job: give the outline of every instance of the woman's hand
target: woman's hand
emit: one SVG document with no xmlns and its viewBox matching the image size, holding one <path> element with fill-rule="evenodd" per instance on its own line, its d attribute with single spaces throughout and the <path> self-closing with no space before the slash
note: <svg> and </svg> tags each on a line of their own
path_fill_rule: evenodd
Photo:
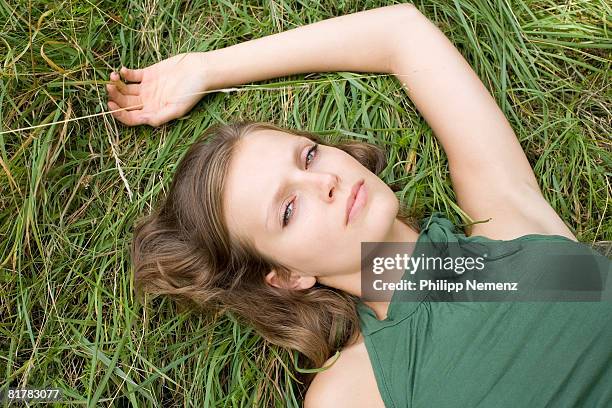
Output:
<svg viewBox="0 0 612 408">
<path fill-rule="evenodd" d="M 155 127 L 181 116 L 188 112 L 199 100 L 206 90 L 206 85 L 203 58 L 204 53 L 193 52 L 180 54 L 166 59 L 143 69 L 129 69 L 122 67 L 120 71 L 121 75 L 124 79 L 134 83 L 125 85 L 116 72 L 111 73 L 110 79 L 113 84 L 105 85 L 109 95 L 108 106 L 109 110 L 126 109 L 111 113 L 117 120 L 129 126 L 148 124 Z"/>
</svg>

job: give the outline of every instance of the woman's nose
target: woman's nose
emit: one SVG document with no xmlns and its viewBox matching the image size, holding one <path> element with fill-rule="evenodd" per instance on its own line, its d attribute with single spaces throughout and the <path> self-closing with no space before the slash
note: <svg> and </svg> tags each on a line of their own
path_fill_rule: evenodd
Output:
<svg viewBox="0 0 612 408">
<path fill-rule="evenodd" d="M 339 178 L 337 175 L 330 173 L 312 173 L 316 180 L 316 188 L 318 193 L 324 201 L 330 202 L 336 199 L 337 188 L 339 184 Z"/>
</svg>

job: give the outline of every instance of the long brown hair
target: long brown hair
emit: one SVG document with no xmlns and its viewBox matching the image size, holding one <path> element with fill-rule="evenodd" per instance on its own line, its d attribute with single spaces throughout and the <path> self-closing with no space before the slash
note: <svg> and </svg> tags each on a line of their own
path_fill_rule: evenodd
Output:
<svg viewBox="0 0 612 408">
<path fill-rule="evenodd" d="M 229 312 L 245 323 L 255 328 L 264 339 L 287 349 L 298 351 L 305 358 L 307 368 L 320 367 L 336 351 L 357 338 L 359 333 L 359 322 L 356 306 L 358 298 L 340 290 L 316 283 L 311 289 L 297 291 L 269 286 L 263 278 L 274 267 L 282 280 L 291 274 L 281 265 L 257 252 L 251 244 L 230 236 L 224 220 L 222 201 L 225 178 L 233 152 L 239 140 L 251 132 L 264 129 L 281 131 L 308 138 L 323 145 L 329 145 L 317 135 L 306 131 L 284 129 L 268 123 L 246 121 L 211 127 L 191 146 L 177 167 L 169 192 L 154 212 L 136 224 L 130 253 L 134 266 L 134 281 L 139 299 L 145 293 L 170 296 L 183 307 L 195 307 L 203 310 Z M 352 141 L 344 141 L 333 146 L 346 152 L 375 174 L 379 174 L 386 166 L 386 155 L 382 149 L 372 144 Z M 418 225 L 405 207 L 400 206 L 399 219 L 416 230 Z M 304 376 L 307 384 L 313 376 Z M 396 192 L 399 186 L 390 186 Z"/>
</svg>

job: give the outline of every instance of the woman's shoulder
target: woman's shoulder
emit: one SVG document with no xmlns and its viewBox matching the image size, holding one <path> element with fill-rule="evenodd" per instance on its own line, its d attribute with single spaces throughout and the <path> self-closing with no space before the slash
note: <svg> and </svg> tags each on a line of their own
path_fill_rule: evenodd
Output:
<svg viewBox="0 0 612 408">
<path fill-rule="evenodd" d="M 304 408 L 321 408 L 332 407 L 336 408 L 351 407 L 384 408 L 384 404 L 380 396 L 362 335 L 360 334 L 356 341 L 350 345 L 344 347 L 337 358 L 332 357 L 325 362 L 324 366 L 332 365 L 328 369 L 317 374 L 308 389 L 304 402 Z"/>
</svg>

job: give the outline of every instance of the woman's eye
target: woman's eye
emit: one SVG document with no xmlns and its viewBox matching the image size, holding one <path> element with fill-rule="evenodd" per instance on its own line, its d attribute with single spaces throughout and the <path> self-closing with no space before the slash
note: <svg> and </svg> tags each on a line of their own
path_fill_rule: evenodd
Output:
<svg viewBox="0 0 612 408">
<path fill-rule="evenodd" d="M 294 201 L 291 201 L 286 207 L 283 216 L 282 224 L 284 228 L 288 223 L 289 223 L 291 215 L 293 212 L 293 207 Z M 317 152 L 318 146 L 319 145 L 315 143 L 308 151 L 306 158 L 305 168 L 307 169 L 309 165 L 312 161 L 313 159 L 311 155 L 313 155 Z"/>
<path fill-rule="evenodd" d="M 314 144 L 309 150 L 307 155 L 306 158 L 306 162 L 305 167 L 308 168 L 308 166 L 312 160 L 312 159 L 309 160 L 310 155 L 316 152 L 318 148 L 318 144 Z"/>
<path fill-rule="evenodd" d="M 284 228 L 289 222 L 289 218 L 293 211 L 293 202 L 295 201 L 292 201 L 286 206 L 283 218 L 283 222 L 282 223 Z M 291 208 L 291 210 L 288 209 Z"/>
</svg>

